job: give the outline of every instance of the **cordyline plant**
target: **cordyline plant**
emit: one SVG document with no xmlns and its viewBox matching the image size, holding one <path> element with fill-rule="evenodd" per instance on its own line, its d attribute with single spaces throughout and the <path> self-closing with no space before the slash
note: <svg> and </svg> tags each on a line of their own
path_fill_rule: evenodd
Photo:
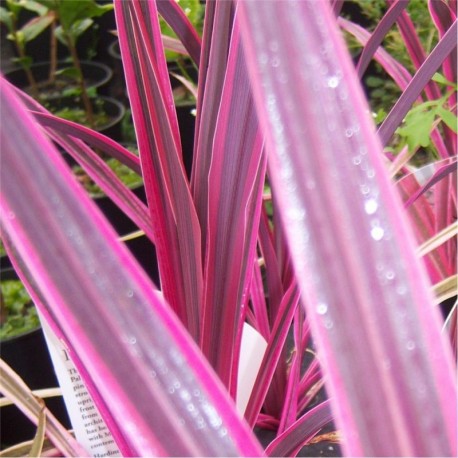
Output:
<svg viewBox="0 0 458 458">
<path fill-rule="evenodd" d="M 456 388 L 450 339 L 456 343 L 456 308 L 452 309 L 445 332 L 436 301 L 456 295 L 456 169 L 454 115 L 456 109 L 455 2 L 429 1 L 430 13 L 441 35 L 437 45 L 426 57 L 405 11 L 406 1 L 394 1 L 372 35 L 339 17 L 342 1 L 207 2 L 202 41 L 174 1 L 115 0 L 115 12 L 126 80 L 140 152 L 139 159 L 113 141 L 82 126 L 55 118 L 28 97 L 1 80 L 1 229 L 7 250 L 45 319 L 66 346 L 123 455 L 294 455 L 334 418 L 346 456 L 456 456 Z M 171 25 L 199 70 L 196 125 L 191 178 L 186 177 L 178 125 L 158 22 L 158 13 Z M 76 181 L 52 141 L 71 154 L 156 246 L 161 285 L 153 284 Z M 382 151 L 414 104 L 444 97 L 443 112 L 431 125 L 431 138 L 441 160 L 423 183 L 407 163 L 412 154 L 405 147 L 395 158 Z M 374 56 L 404 92 L 376 133 L 358 78 Z M 243 324 L 247 322 L 265 338 L 267 347 L 242 420 L 234 408 Z M 118 158 L 142 175 L 147 197 L 146 206 L 119 182 L 92 148 Z M 380 47 L 384 34 L 397 22 L 417 71 L 413 77 Z M 364 44 L 355 70 L 339 30 L 340 24 Z M 276 437 L 263 451 L 250 429 L 257 427 L 276 431 Z M 52 439 L 66 454 L 79 452 L 55 434 Z M 325 382 L 329 400 L 312 403 Z"/>
</svg>

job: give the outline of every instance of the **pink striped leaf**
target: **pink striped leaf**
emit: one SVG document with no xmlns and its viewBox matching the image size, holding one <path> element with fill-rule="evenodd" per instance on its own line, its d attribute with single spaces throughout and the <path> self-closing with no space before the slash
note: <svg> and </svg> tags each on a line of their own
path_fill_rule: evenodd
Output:
<svg viewBox="0 0 458 458">
<path fill-rule="evenodd" d="M 397 18 L 397 22 L 400 33 L 406 46 L 406 49 L 410 57 L 415 68 L 418 69 L 422 66 L 426 58 L 426 54 L 424 50 L 413 22 L 408 13 L 404 10 Z M 439 98 L 441 94 L 437 85 L 431 80 L 425 87 L 425 92 L 427 95 L 428 99 L 433 100 Z M 388 5 L 393 5 L 397 0 L 388 0 Z"/>
<path fill-rule="evenodd" d="M 433 1 L 429 0 L 428 5 L 431 16 L 438 30 L 441 39 L 449 28 L 450 28 L 457 17 L 457 12 L 448 4 L 444 1 Z M 457 51 L 450 53 L 447 59 L 444 60 L 443 67 L 444 76 L 449 80 L 453 82 L 457 80 Z M 453 151 L 457 151 L 457 141 L 456 134 L 454 137 L 449 130 L 444 133 L 448 136 Z M 449 106 L 454 108 L 454 113 L 456 113 L 457 95 L 455 90 L 451 95 L 449 99 Z"/>
<path fill-rule="evenodd" d="M 277 434 L 280 434 L 284 432 L 286 428 L 293 424 L 296 419 L 298 407 L 300 371 L 301 369 L 302 354 L 296 350 L 293 350 L 288 373 L 288 379 L 283 402 L 281 415 L 280 416 L 280 421 Z"/>
<path fill-rule="evenodd" d="M 161 282 L 165 297 L 197 342 L 200 332 L 200 321 L 202 297 L 202 263 L 200 241 L 200 228 L 183 165 L 178 126 L 164 53 L 162 46 L 155 2 L 145 2 L 133 0 L 115 2 L 115 11 L 117 19 L 120 45 L 134 122 L 137 134 L 145 188 L 153 223 L 157 229 L 155 238 Z"/>
<path fill-rule="evenodd" d="M 305 414 L 285 431 L 269 444 L 265 451 L 267 456 L 296 456 L 300 449 L 316 435 L 320 430 L 323 427 L 332 420 L 332 413 L 329 401 L 325 401 L 312 409 Z"/>
<path fill-rule="evenodd" d="M 66 136 L 71 136 L 83 141 L 93 147 L 98 149 L 109 156 L 114 158 L 130 168 L 138 174 L 141 175 L 140 159 L 136 155 L 121 145 L 110 138 L 102 134 L 84 126 L 55 116 L 46 112 L 39 112 L 32 110 L 32 112 L 39 123 L 43 126 Z"/>
<path fill-rule="evenodd" d="M 456 391 L 450 347 L 441 334 L 439 312 L 434 308 L 426 272 L 416 256 L 414 238 L 401 203 L 386 172 L 379 140 L 375 133 L 365 98 L 349 55 L 328 2 L 265 2 L 260 9 L 256 2 L 243 2 L 239 4 L 242 34 L 259 117 L 265 135 L 273 191 L 277 198 L 294 268 L 322 363 L 337 425 L 344 435 L 344 453 L 351 455 L 452 455 L 456 453 Z M 444 36 L 441 60 L 446 55 L 450 44 Z"/>
<path fill-rule="evenodd" d="M 381 47 L 374 54 L 375 59 L 393 79 L 403 92 L 410 83 L 412 78 L 408 71 L 388 53 Z M 345 30 L 350 33 L 365 47 L 371 36 L 364 28 L 339 16 L 338 21 L 340 26 Z M 438 131 L 434 130 L 431 134 L 431 137 L 441 157 L 445 158 L 450 155 L 449 151 L 453 151 L 453 149 L 447 148 L 442 137 Z M 422 99 L 419 95 L 417 101 L 421 103 Z M 387 138 L 384 142 L 385 145 L 391 138 Z M 395 126 L 393 126 L 395 130 L 399 124 Z M 396 122 L 401 122 L 397 118 Z M 453 141 L 452 137 L 449 141 Z"/>
<path fill-rule="evenodd" d="M 383 47 L 379 47 L 373 55 L 374 58 L 394 80 L 399 87 L 403 90 L 407 87 L 412 77 L 405 67 L 403 66 L 390 55 Z M 362 27 L 343 17 L 339 17 L 337 20 L 341 28 L 352 35 L 365 47 L 367 46 L 372 35 Z"/>
<path fill-rule="evenodd" d="M 284 355 L 284 348 L 286 340 L 299 300 L 299 294 L 297 285 L 292 284 L 285 293 L 284 297 L 275 321 L 255 383 L 245 413 L 246 420 L 250 425 L 254 426 L 266 397 L 277 367 L 279 359 Z"/>
<path fill-rule="evenodd" d="M 140 162 L 137 156 L 108 137 L 79 124 L 59 118 L 51 114 L 31 98 L 10 85 L 10 86 L 26 104 L 39 122 L 46 130 L 51 138 L 59 144 L 75 161 L 79 163 L 90 177 L 102 190 L 150 239 L 154 242 L 154 233 L 147 209 L 143 202 L 130 190 L 125 186 L 100 156 L 85 145 L 80 139 L 104 153 L 115 158 L 139 174 L 141 174 Z"/>
<path fill-rule="evenodd" d="M 231 31 L 233 18 L 231 2 L 209 2 L 206 8 L 203 37 L 203 42 L 199 78 L 194 152 L 191 185 L 194 201 L 201 225 L 203 240 L 207 231 L 207 211 L 209 190 L 208 185 L 208 178 L 212 155 L 213 143 L 226 70 Z"/>
<path fill-rule="evenodd" d="M 140 162 L 138 157 L 118 143 L 106 136 L 87 127 L 74 122 L 57 117 L 52 114 L 31 97 L 22 91 L 5 81 L 16 94 L 24 104 L 34 115 L 39 121 L 41 125 L 55 129 L 61 133 L 73 136 L 77 139 L 82 140 L 95 148 L 99 149 L 106 154 L 118 160 L 130 168 L 137 173 L 141 174 Z"/>
<path fill-rule="evenodd" d="M 281 277 L 281 267 L 274 248 L 273 234 L 269 226 L 269 221 L 266 212 L 263 212 L 260 223 L 258 236 L 259 240 L 259 246 L 265 264 L 266 294 L 268 298 L 268 305 L 267 310 L 269 318 L 270 327 L 273 328 L 276 319 L 279 318 L 278 314 L 285 294 L 285 290 L 290 285 L 283 285 Z M 286 354 L 283 352 L 283 357 L 279 358 L 276 364 L 276 370 L 268 393 L 264 403 L 264 410 L 268 413 L 275 416 L 280 416 L 284 400 L 286 381 Z"/>
<path fill-rule="evenodd" d="M 246 305 L 256 245 L 265 172 L 265 157 L 262 153 L 262 141 L 252 99 L 237 27 L 232 33 L 228 64 L 215 133 L 208 179 L 208 206 L 205 269 L 204 307 L 203 312 L 201 348 L 232 395 L 236 385 L 236 368 L 237 336 L 241 326 L 240 313 Z"/>
<path fill-rule="evenodd" d="M 446 32 L 452 25 L 456 18 L 456 10 L 453 10 L 445 1 L 441 0 L 440 1 L 428 0 L 428 5 L 431 16 L 439 32 L 439 37 L 442 38 Z M 444 60 L 444 76 L 450 81 L 456 81 L 457 77 L 457 58 L 456 53 L 451 53 L 448 59 Z"/>
<path fill-rule="evenodd" d="M 385 36 L 395 22 L 401 12 L 406 8 L 408 1 L 406 0 L 399 0 L 391 5 L 387 12 L 383 16 L 379 23 L 378 23 L 366 45 L 364 46 L 357 65 L 357 72 L 359 77 L 362 77 L 368 66 L 373 56 L 377 49 L 382 43 Z"/>
<path fill-rule="evenodd" d="M 268 319 L 266 299 L 263 282 L 262 274 L 258 259 L 254 259 L 253 275 L 250 287 L 250 299 L 253 310 L 253 317 L 252 326 L 263 336 L 265 340 L 269 340 L 270 331 L 270 327 Z"/>
<path fill-rule="evenodd" d="M 409 207 L 407 213 L 412 222 L 413 229 L 417 239 L 417 243 L 420 244 L 429 239 L 435 232 L 435 213 L 430 201 L 424 194 L 418 198 L 414 204 Z M 449 263 L 443 247 L 440 247 L 427 255 L 424 260 L 430 280 L 433 284 L 448 276 L 449 268 Z M 421 187 L 414 175 L 408 175 L 398 183 L 399 192 L 403 200 L 407 200 L 413 194 L 417 192 Z"/>
<path fill-rule="evenodd" d="M 200 58 L 201 40 L 195 29 L 177 2 L 173 0 L 162 0 L 157 2 L 158 11 L 176 34 L 179 40 L 185 47 L 189 55 L 196 65 L 199 65 Z"/>
<path fill-rule="evenodd" d="M 434 174 L 417 192 L 410 196 L 408 200 L 403 204 L 407 207 L 411 205 L 423 194 L 429 190 L 433 186 L 441 180 L 457 170 L 456 163 L 457 165 L 457 159 L 455 156 L 450 163 L 439 168 Z"/>
<path fill-rule="evenodd" d="M 245 424 L 241 422 L 232 402 L 188 334 L 125 247 L 116 240 L 116 234 L 87 195 L 78 187 L 57 151 L 41 133 L 36 123 L 1 80 L 1 114 L 4 121 L 0 130 L 2 151 L 1 229 L 15 247 L 25 275 L 41 294 L 61 331 L 83 361 L 90 379 L 85 381 L 94 384 L 123 434 L 134 456 L 187 456 L 238 455 L 259 456 L 262 452 Z"/>
</svg>

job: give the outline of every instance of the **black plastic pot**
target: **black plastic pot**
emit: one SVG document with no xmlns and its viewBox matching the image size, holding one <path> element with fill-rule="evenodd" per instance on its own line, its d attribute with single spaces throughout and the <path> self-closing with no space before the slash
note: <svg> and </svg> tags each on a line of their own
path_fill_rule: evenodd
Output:
<svg viewBox="0 0 458 458">
<path fill-rule="evenodd" d="M 107 49 L 107 53 L 109 57 L 110 66 L 113 71 L 113 77 L 110 82 L 110 95 L 117 98 L 127 105 L 128 103 L 128 99 L 126 89 L 125 79 L 121 56 L 119 46 L 119 41 L 115 40 L 109 45 Z"/>
<path fill-rule="evenodd" d="M 76 86 L 74 80 L 63 75 L 56 76 L 59 85 L 54 87 L 45 85 L 49 78 L 50 66 L 50 62 L 42 62 L 31 65 L 31 69 L 32 73 L 39 87 L 43 100 L 52 100 L 62 97 L 65 86 L 70 87 Z M 99 95 L 108 95 L 108 83 L 111 79 L 113 75 L 111 68 L 104 64 L 98 62 L 86 61 L 82 61 L 81 65 L 83 76 L 85 80 L 87 88 L 96 88 Z M 6 79 L 19 88 L 29 92 L 29 83 L 24 70 L 21 68 L 9 71 L 4 75 Z M 59 70 L 72 67 L 71 63 L 59 61 L 57 65 Z"/>
<path fill-rule="evenodd" d="M 123 104 L 112 97 L 99 96 L 95 98 L 91 98 L 93 109 L 95 113 L 102 112 L 109 116 L 109 121 L 100 126 L 96 126 L 95 130 L 117 141 L 121 141 L 122 135 L 121 124 L 125 114 L 125 108 Z M 66 108 L 83 109 L 83 104 L 80 97 L 64 97 L 48 102 L 47 107 L 51 112 L 55 113 L 59 110 Z M 76 122 L 80 122 L 78 119 Z"/>
<path fill-rule="evenodd" d="M 32 390 L 46 388 L 59 387 L 42 329 L 39 328 L 20 335 L 0 341 L 1 358 L 12 367 Z M 1 422 L 0 426 L 1 430 L 0 436 L 2 448 L 16 444 L 33 438 L 36 432 L 36 427 L 14 404 L 0 408 Z M 59 396 L 45 399 L 46 405 L 65 427 L 70 428 L 70 422 L 63 398 Z M 18 279 L 16 272 L 11 267 L 1 270 L 1 280 Z"/>
</svg>

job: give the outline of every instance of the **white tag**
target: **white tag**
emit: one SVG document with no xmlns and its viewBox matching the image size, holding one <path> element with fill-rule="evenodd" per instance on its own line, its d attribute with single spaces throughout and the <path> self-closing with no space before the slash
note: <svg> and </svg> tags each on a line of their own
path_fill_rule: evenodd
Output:
<svg viewBox="0 0 458 458">
<path fill-rule="evenodd" d="M 239 412 L 242 416 L 244 415 L 256 378 L 259 371 L 264 354 L 267 347 L 267 343 L 263 337 L 252 327 L 245 322 L 242 333 L 241 347 L 237 387 L 237 394 L 236 405 Z"/>
<path fill-rule="evenodd" d="M 81 445 L 91 456 L 96 457 L 121 456 L 119 449 L 81 379 L 80 375 L 69 357 L 64 344 L 57 338 L 44 319 L 41 319 L 42 326 L 56 374 L 63 396 L 74 432 L 77 440 Z"/>
</svg>

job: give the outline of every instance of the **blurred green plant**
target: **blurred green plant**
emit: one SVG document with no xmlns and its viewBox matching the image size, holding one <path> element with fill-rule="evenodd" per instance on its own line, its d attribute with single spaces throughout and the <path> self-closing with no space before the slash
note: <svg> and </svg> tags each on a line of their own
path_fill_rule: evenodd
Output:
<svg viewBox="0 0 458 458">
<path fill-rule="evenodd" d="M 440 159 L 433 145 L 431 137 L 431 133 L 434 127 L 442 122 L 446 126 L 456 133 L 458 124 L 458 119 L 454 113 L 448 103 L 450 95 L 457 90 L 457 84 L 446 80 L 441 74 L 437 74 L 432 78 L 436 83 L 453 88 L 438 99 L 417 104 L 413 106 L 404 119 L 402 124 L 396 129 L 397 141 L 395 151 L 399 151 L 407 145 L 409 152 L 414 153 L 418 148 L 423 148 L 425 153 L 429 153 L 435 159 Z"/>
<path fill-rule="evenodd" d="M 57 71 L 56 74 L 63 74 L 75 79 L 78 85 L 86 114 L 87 121 L 91 128 L 95 126 L 92 104 L 85 83 L 77 50 L 77 44 L 78 40 L 94 23 L 94 18 L 99 17 L 113 9 L 113 4 L 100 5 L 93 0 L 38 0 L 38 2 L 54 13 L 56 21 L 56 25 L 54 29 L 54 35 L 69 51 L 72 67 Z"/>
<path fill-rule="evenodd" d="M 16 336 L 39 327 L 40 323 L 36 309 L 31 299 L 24 286 L 20 280 L 2 280 L 1 285 L 0 305 L 1 311 L 0 339 L 4 339 Z"/>
<path fill-rule="evenodd" d="M 114 158 L 110 158 L 106 160 L 107 165 L 115 172 L 117 176 L 125 185 L 131 189 L 142 184 L 143 182 L 142 178 L 130 168 Z M 81 166 L 73 166 L 73 171 L 78 180 L 92 196 L 100 196 L 105 194 L 100 187 L 88 176 Z M 133 148 L 128 148 L 129 150 L 133 150 Z"/>
<path fill-rule="evenodd" d="M 383 121 L 383 113 L 388 113 L 401 94 L 400 90 L 378 63 L 374 62 L 371 67 L 371 73 L 366 75 L 363 80 L 367 89 L 370 106 L 377 115 L 376 120 Z M 424 49 L 428 55 L 437 42 L 438 38 L 437 30 L 431 22 L 431 17 L 428 10 L 428 2 L 424 0 L 410 0 L 406 9 L 416 27 L 417 34 Z M 369 31 L 373 31 L 389 7 L 387 0 L 349 0 L 345 3 L 354 4 L 356 10 L 361 16 L 362 25 Z M 398 28 L 393 26 L 385 37 L 382 44 L 384 49 L 388 52 L 410 72 L 415 74 L 415 69 L 406 50 L 405 42 Z M 345 34 L 348 46 L 354 56 L 362 49 L 360 44 L 348 34 Z M 343 16 L 355 21 L 355 17 L 349 17 L 344 8 Z M 352 5 L 348 5 L 350 10 Z"/>
<path fill-rule="evenodd" d="M 30 69 L 33 62 L 32 56 L 27 55 L 26 45 L 32 41 L 54 22 L 55 18 L 53 13 L 45 6 L 36 1 L 28 0 L 5 0 L 6 7 L 0 7 L 0 23 L 6 25 L 8 32 L 7 39 L 11 40 L 15 45 L 18 56 L 12 60 L 24 69 L 33 96 L 39 100 L 39 93 L 35 79 Z M 20 17 L 24 11 L 35 13 L 37 15 L 20 27 L 19 25 Z"/>
</svg>

